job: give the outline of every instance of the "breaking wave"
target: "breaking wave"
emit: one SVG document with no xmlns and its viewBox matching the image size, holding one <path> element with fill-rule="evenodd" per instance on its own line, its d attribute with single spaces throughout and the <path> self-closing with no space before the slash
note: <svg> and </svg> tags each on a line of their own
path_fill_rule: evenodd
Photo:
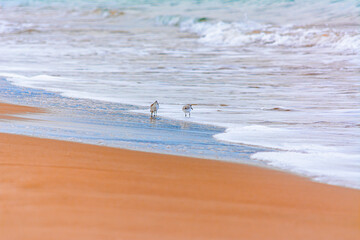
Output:
<svg viewBox="0 0 360 240">
<path fill-rule="evenodd" d="M 179 27 L 181 31 L 197 34 L 199 37 L 198 41 L 205 44 L 224 46 L 268 46 L 299 47 L 319 47 L 336 49 L 341 51 L 344 50 L 350 53 L 360 53 L 360 31 L 355 28 L 351 28 L 347 29 L 343 27 L 340 29 L 324 25 L 306 25 L 302 26 L 289 24 L 281 26 L 270 24 L 263 24 L 247 20 L 242 22 L 231 22 L 219 21 L 204 17 L 198 18 L 194 18 L 178 16 L 160 16 L 155 20 L 159 24 Z"/>
</svg>

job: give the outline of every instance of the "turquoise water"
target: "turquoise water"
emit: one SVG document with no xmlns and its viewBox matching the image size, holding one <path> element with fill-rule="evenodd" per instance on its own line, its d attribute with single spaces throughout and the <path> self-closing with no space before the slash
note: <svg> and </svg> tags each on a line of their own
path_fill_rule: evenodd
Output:
<svg viewBox="0 0 360 240">
<path fill-rule="evenodd" d="M 360 176 L 360 122 L 359 68 L 360 64 L 360 1 L 349 0 L 337 1 L 326 0 L 312 1 L 94 1 L 0 1 L 0 76 L 8 84 L 25 91 L 42 91 L 56 94 L 64 101 L 82 101 L 91 108 L 94 101 L 103 104 L 115 104 L 129 115 L 148 117 L 149 105 L 156 100 L 160 101 L 159 118 L 180 124 L 202 124 L 218 130 L 212 132 L 200 127 L 211 139 L 212 144 L 234 146 L 234 153 L 241 146 L 254 146 L 265 151 L 249 153 L 250 160 L 297 173 L 322 182 L 359 188 Z M 117 122 L 104 128 L 96 141 L 111 145 L 110 137 L 105 134 L 120 128 Z M 192 118 L 185 118 L 181 109 L 184 104 L 193 104 Z M 40 101 L 31 103 L 49 106 L 53 102 L 45 93 Z M 175 140 L 168 151 L 178 154 Z M 61 138 L 79 140 L 69 134 Z M 192 141 L 185 137 L 188 147 Z M 137 134 L 132 139 L 142 139 Z"/>
</svg>

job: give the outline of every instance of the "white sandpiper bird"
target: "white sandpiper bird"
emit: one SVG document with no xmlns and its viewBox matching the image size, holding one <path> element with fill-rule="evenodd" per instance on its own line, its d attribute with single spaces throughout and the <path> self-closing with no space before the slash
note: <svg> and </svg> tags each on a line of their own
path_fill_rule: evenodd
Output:
<svg viewBox="0 0 360 240">
<path fill-rule="evenodd" d="M 153 117 L 157 116 L 157 110 L 159 109 L 159 105 L 158 101 L 155 101 L 150 107 L 151 117 Z"/>
<path fill-rule="evenodd" d="M 183 106 L 182 109 L 185 114 L 185 118 L 187 116 L 187 112 L 190 118 L 190 113 L 192 109 L 193 111 L 193 109 L 191 104 L 187 104 Z"/>
</svg>

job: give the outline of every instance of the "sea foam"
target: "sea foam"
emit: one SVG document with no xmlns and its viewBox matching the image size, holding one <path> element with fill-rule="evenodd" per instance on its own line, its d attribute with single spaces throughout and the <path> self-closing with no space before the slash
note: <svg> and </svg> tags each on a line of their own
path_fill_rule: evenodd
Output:
<svg viewBox="0 0 360 240">
<path fill-rule="evenodd" d="M 305 47 L 319 47 L 336 49 L 340 51 L 346 51 L 359 53 L 360 45 L 360 30 L 350 30 L 338 29 L 324 25 L 296 25 L 292 24 L 278 25 L 258 23 L 250 20 L 231 22 L 227 22 L 215 20 L 203 20 L 203 18 L 195 18 L 176 16 L 159 16 L 156 21 L 160 24 L 178 26 L 181 31 L 185 31 L 197 34 L 199 37 L 198 41 L 205 44 L 223 46 L 246 46 L 250 45 L 261 46 L 271 46 L 294 47 L 300 48 Z"/>
<path fill-rule="evenodd" d="M 304 131 L 304 129 L 294 129 L 278 128 L 255 125 L 250 126 L 236 127 L 229 128 L 223 133 L 214 136 L 217 140 L 256 146 L 266 147 L 272 149 L 272 151 L 268 151 L 256 153 L 250 157 L 255 160 L 266 162 L 268 165 L 310 177 L 315 180 L 332 184 L 360 188 L 360 161 L 360 153 L 355 145 L 350 149 L 335 145 L 329 141 L 326 146 L 323 138 L 316 135 L 324 133 L 313 131 Z M 303 139 L 303 143 L 299 143 L 299 139 Z"/>
<path fill-rule="evenodd" d="M 52 91 L 71 98 L 83 98 L 130 105 L 139 112 L 149 115 L 149 105 L 156 100 L 160 101 L 159 118 L 181 119 L 185 124 L 190 121 L 223 127 L 227 131 L 214 137 L 218 140 L 239 144 L 259 146 L 270 150 L 252 155 L 254 160 L 311 177 L 317 180 L 342 185 L 357 187 L 359 167 L 359 93 L 359 6 L 356 0 L 254 1 L 139 1 L 121 0 L 117 1 L 89 0 L 33 1 L 2 1 L 0 21 L 0 70 L 5 78 L 15 85 Z M 185 104 L 193 104 L 192 118 L 185 118 L 181 108 Z"/>
</svg>

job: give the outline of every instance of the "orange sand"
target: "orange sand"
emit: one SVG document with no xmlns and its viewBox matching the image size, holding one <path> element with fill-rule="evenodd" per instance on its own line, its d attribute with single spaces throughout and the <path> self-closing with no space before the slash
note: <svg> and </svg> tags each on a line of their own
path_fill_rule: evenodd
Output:
<svg viewBox="0 0 360 240">
<path fill-rule="evenodd" d="M 250 239 L 303 240 L 360 239 L 360 191 L 312 182 L 304 178 L 281 172 L 251 166 L 200 159 L 140 152 L 68 142 L 5 134 L 0 134 L 0 239 L 9 240 L 53 240 L 57 239 L 76 240 L 111 240 L 115 239 L 128 240 L 168 240 L 176 239 L 181 240 L 202 239 L 211 240 Z M 17 111 L 18 107 L 0 104 L 0 113 Z"/>
<path fill-rule="evenodd" d="M 40 109 L 34 108 L 32 107 L 15 105 L 11 104 L 0 103 L 0 119 L 21 119 L 21 118 L 13 116 L 10 115 L 16 114 L 27 113 L 44 112 Z"/>
</svg>

